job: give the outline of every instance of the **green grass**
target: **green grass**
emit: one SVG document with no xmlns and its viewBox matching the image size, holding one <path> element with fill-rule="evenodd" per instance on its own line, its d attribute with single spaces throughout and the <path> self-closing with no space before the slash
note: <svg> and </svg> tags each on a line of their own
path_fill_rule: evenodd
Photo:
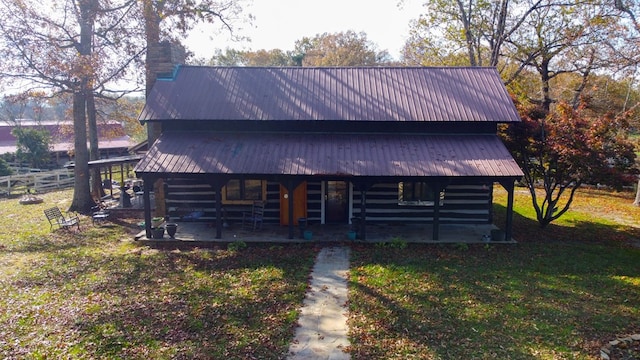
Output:
<svg viewBox="0 0 640 360">
<path fill-rule="evenodd" d="M 50 231 L 42 210 L 55 205 L 65 210 L 71 201 L 71 190 L 46 194 L 44 204 L 23 206 L 15 199 L 0 199 L 0 358 L 147 359 L 199 358 L 258 359 L 282 359 L 292 338 L 316 250 L 313 245 L 258 246 L 233 245 L 231 249 L 155 250 L 131 241 L 138 219 L 121 219 L 105 227 L 93 227 L 89 218 L 82 217 L 82 232 Z M 597 359 L 599 348 L 619 335 L 640 332 L 640 250 L 629 245 L 640 240 L 640 209 L 631 205 L 634 194 L 581 190 L 570 213 L 542 230 L 535 223 L 528 194 L 519 188 L 515 200 L 514 234 L 517 245 L 407 245 L 400 237 L 395 246 L 354 245 L 349 280 L 349 318 L 352 359 Z M 505 194 L 496 192 L 496 223 L 504 223 Z"/>
<path fill-rule="evenodd" d="M 120 358 L 135 359 L 214 358 L 245 359 L 251 356 L 262 359 L 280 359 L 288 349 L 316 251 L 312 246 L 268 247 L 253 246 L 232 251 L 196 249 L 188 251 L 160 251 L 141 246 L 131 241 L 137 219 L 122 219 L 110 226 L 92 227 L 90 219 L 82 217 L 82 232 L 50 231 L 42 210 L 55 204 L 65 210 L 73 193 L 66 191 L 43 195 L 45 203 L 37 205 L 22 206 L 14 199 L 0 200 L 0 323 L 0 358 Z"/>
<path fill-rule="evenodd" d="M 406 250 L 366 247 L 354 252 L 350 277 L 350 320 L 353 359 L 599 359 L 599 348 L 618 335 L 640 332 L 640 250 L 629 245 L 640 237 L 639 225 L 640 209 L 631 205 L 633 194 L 581 191 L 575 204 L 575 211 L 544 229 L 538 228 L 526 191 L 516 195 L 514 235 L 519 241 L 518 245 L 427 246 L 410 245 Z M 496 197 L 497 223 L 503 222 L 505 197 L 501 192 Z"/>
</svg>

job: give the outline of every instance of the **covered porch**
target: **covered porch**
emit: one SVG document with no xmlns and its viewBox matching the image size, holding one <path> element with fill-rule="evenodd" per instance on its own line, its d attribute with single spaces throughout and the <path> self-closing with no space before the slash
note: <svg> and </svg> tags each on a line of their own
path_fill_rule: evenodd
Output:
<svg viewBox="0 0 640 360">
<path fill-rule="evenodd" d="M 450 135 L 362 134 L 269 134 L 204 132 L 197 134 L 176 131 L 163 133 L 134 170 L 147 184 L 173 177 L 187 178 L 209 186 L 213 207 L 210 211 L 213 217 L 205 236 L 222 241 L 235 241 L 239 235 L 232 233 L 233 229 L 225 227 L 223 189 L 230 180 L 255 179 L 279 184 L 288 191 L 284 207 L 294 210 L 295 190 L 303 182 L 337 180 L 350 183 L 354 190 L 349 209 L 357 220 L 358 239 L 362 241 L 383 241 L 387 237 L 397 236 L 386 230 L 383 219 L 374 215 L 369 194 L 380 183 L 420 182 L 428 186 L 432 201 L 413 214 L 414 228 L 406 241 L 454 242 L 483 241 L 483 235 L 490 235 L 490 192 L 484 210 L 489 215 L 484 223 L 471 226 L 464 220 L 443 219 L 440 195 L 444 188 L 453 183 L 473 184 L 488 187 L 497 182 L 508 192 L 507 217 L 505 226 L 500 235 L 502 242 L 512 238 L 512 209 L 514 183 L 523 174 L 496 134 L 460 137 Z M 260 234 L 261 241 L 297 241 L 294 211 L 288 211 L 288 227 L 275 226 L 268 238 Z M 144 188 L 146 238 L 151 238 L 151 223 L 152 211 L 149 188 Z M 465 199 L 457 199 L 458 207 L 460 213 L 464 213 Z M 387 200 L 399 208 L 397 193 Z M 339 233 L 345 234 L 349 223 L 345 221 Z M 466 227 L 465 237 L 455 234 Z M 281 200 L 273 199 L 271 205 L 278 206 Z M 314 225 L 326 224 L 323 220 Z M 321 233 L 333 234 L 334 230 Z M 250 234 L 243 234 L 248 240 Z"/>
</svg>

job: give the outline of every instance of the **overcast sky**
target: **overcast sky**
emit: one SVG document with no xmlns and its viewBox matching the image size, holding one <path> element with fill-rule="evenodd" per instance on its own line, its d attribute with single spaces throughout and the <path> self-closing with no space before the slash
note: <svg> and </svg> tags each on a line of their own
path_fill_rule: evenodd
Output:
<svg viewBox="0 0 640 360">
<path fill-rule="evenodd" d="M 213 38 L 196 29 L 185 44 L 199 57 L 209 59 L 217 49 L 231 48 L 241 50 L 278 49 L 293 50 L 295 42 L 305 36 L 310 37 L 326 32 L 333 33 L 350 30 L 366 33 L 368 39 L 377 45 L 379 50 L 387 50 L 395 60 L 399 58 L 400 51 L 408 35 L 410 20 L 419 17 L 422 0 L 405 0 L 400 7 L 397 0 L 254 0 L 253 4 L 243 6 L 245 11 L 254 15 L 253 25 L 240 24 L 241 29 L 236 35 L 251 37 L 251 42 L 232 42 L 227 33 L 218 34 Z"/>
</svg>

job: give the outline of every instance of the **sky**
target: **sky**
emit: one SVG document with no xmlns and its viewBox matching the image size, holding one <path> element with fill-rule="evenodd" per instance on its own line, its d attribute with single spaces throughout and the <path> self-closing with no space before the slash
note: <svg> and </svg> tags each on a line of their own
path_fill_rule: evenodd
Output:
<svg viewBox="0 0 640 360">
<path fill-rule="evenodd" d="M 216 33 L 213 38 L 202 29 L 194 30 L 185 43 L 189 49 L 199 58 L 210 59 L 214 54 L 216 49 L 258 50 L 267 49 L 293 50 L 296 41 L 304 37 L 312 37 L 318 34 L 343 32 L 348 30 L 367 33 L 367 39 L 377 45 L 379 50 L 387 50 L 394 59 L 398 60 L 401 49 L 409 33 L 410 20 L 418 18 L 421 10 L 422 0 L 405 0 L 398 6 L 399 0 L 254 0 L 252 4 L 246 4 L 242 9 L 255 17 L 251 24 L 238 24 L 241 28 L 235 35 L 250 37 L 251 41 L 233 42 L 227 32 Z"/>
</svg>

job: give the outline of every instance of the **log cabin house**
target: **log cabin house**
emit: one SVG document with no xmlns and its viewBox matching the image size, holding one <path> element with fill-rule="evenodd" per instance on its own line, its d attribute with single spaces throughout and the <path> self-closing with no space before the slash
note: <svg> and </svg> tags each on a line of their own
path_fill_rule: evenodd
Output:
<svg viewBox="0 0 640 360">
<path fill-rule="evenodd" d="M 492 222 L 492 195 L 494 184 L 501 184 L 509 193 L 505 238 L 510 240 L 514 183 L 523 173 L 497 135 L 497 124 L 521 121 L 520 117 L 496 69 L 481 67 L 218 67 L 178 66 L 172 75 L 156 80 L 139 118 L 140 122 L 160 124 L 161 134 L 134 170 L 148 184 L 163 180 L 164 200 L 168 214 L 172 219 L 195 209 L 204 213 L 199 220 L 215 223 L 216 238 L 223 238 L 224 223 L 236 223 L 255 200 L 265 201 L 264 222 L 288 226 L 290 239 L 300 217 L 313 224 L 347 224 L 358 221 L 360 238 L 366 239 L 366 224 L 378 223 L 433 224 L 431 238 L 438 239 L 440 224 L 487 224 Z M 151 215 L 148 186 L 144 186 L 146 231 L 149 238 Z"/>
</svg>

